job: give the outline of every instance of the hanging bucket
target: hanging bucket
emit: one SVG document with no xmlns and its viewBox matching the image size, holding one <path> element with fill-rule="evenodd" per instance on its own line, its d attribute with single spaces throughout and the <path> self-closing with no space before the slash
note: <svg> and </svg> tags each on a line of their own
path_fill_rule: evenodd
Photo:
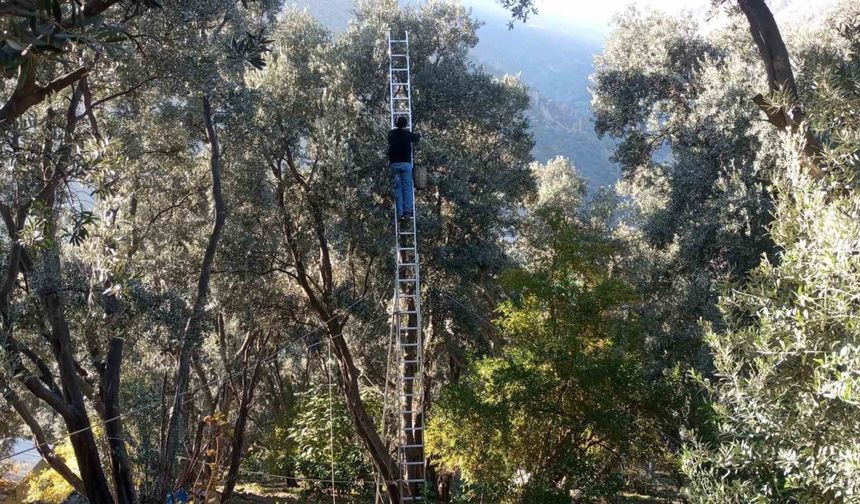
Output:
<svg viewBox="0 0 860 504">
<path fill-rule="evenodd" d="M 422 166 L 415 166 L 413 169 L 413 176 L 414 184 L 417 189 L 426 189 L 428 184 L 428 173 L 426 167 Z"/>
</svg>

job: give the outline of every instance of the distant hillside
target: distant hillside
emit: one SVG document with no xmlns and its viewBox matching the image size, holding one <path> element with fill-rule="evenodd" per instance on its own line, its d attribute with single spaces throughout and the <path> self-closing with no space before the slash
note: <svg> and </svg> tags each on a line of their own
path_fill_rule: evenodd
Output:
<svg viewBox="0 0 860 504">
<path fill-rule="evenodd" d="M 476 11 L 475 16 L 486 21 L 479 31 L 480 43 L 472 52 L 476 60 L 489 66 L 510 73 L 521 73 L 523 80 L 535 88 L 544 96 L 551 99 L 574 103 L 588 104 L 591 98 L 588 89 L 588 77 L 592 72 L 594 55 L 602 51 L 602 42 L 591 37 L 582 37 L 544 28 L 539 28 L 531 24 L 517 25 L 510 31 L 505 24 L 506 19 L 487 19 L 484 14 Z"/>
<path fill-rule="evenodd" d="M 519 74 L 522 81 L 530 87 L 532 100 L 530 112 L 536 144 L 532 154 L 539 161 L 544 162 L 553 157 L 563 155 L 571 159 L 577 168 L 589 181 L 592 186 L 613 184 L 617 179 L 617 167 L 609 161 L 612 141 L 598 139 L 593 130 L 588 78 L 593 72 L 593 59 L 602 49 L 601 40 L 592 33 L 572 34 L 534 24 L 517 25 L 512 31 L 507 28 L 507 19 L 490 12 L 475 10 L 475 17 L 487 20 L 479 32 L 480 42 L 473 51 L 474 59 L 494 74 Z"/>
<path fill-rule="evenodd" d="M 592 116 L 590 110 L 561 101 L 547 99 L 536 92 L 531 92 L 532 103 L 529 113 L 536 142 L 532 153 L 536 160 L 544 162 L 561 154 L 571 159 L 578 170 L 589 182 L 592 187 L 614 184 L 620 175 L 618 166 L 608 160 L 612 153 L 613 142 L 608 139 L 599 140 L 593 130 Z"/>
</svg>

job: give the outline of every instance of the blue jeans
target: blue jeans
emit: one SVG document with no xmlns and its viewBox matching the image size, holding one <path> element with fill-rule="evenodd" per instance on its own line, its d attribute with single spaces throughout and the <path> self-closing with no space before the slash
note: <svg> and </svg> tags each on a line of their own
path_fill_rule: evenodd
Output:
<svg viewBox="0 0 860 504">
<path fill-rule="evenodd" d="M 390 164 L 394 180 L 395 197 L 397 214 L 399 218 L 408 213 L 413 213 L 413 167 L 411 163 L 400 162 Z"/>
</svg>

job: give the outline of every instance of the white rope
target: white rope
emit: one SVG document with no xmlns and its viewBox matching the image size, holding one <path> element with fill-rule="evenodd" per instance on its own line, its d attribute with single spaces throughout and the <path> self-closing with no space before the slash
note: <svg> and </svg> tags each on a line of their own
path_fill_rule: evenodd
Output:
<svg viewBox="0 0 860 504">
<path fill-rule="evenodd" d="M 388 351 L 387 356 L 384 389 L 380 425 L 383 439 L 386 439 L 387 429 L 386 419 L 387 417 L 387 407 L 389 403 L 389 380 L 391 373 L 391 363 L 395 339 L 395 324 L 392 316 L 390 325 Z M 376 468 L 374 468 L 376 473 L 375 498 L 374 503 L 378 504 L 382 503 L 380 491 L 383 479 Z"/>
<path fill-rule="evenodd" d="M 283 480 L 290 480 L 319 483 L 330 483 L 332 479 L 324 479 L 296 476 L 287 476 L 260 471 L 242 470 L 242 473 Z M 339 484 L 361 487 L 366 486 L 370 480 L 353 479 L 355 480 L 341 480 L 335 479 L 334 481 Z M 202 460 L 196 460 L 183 456 L 177 456 L 177 459 L 189 461 L 194 464 L 208 464 L 216 468 L 223 470 L 227 470 L 228 466 L 218 465 Z M 395 480 L 385 480 L 384 483 L 403 483 L 404 479 L 397 479 Z"/>
<path fill-rule="evenodd" d="M 0 462 L 2 462 L 43 447 L 49 447 L 64 439 L 89 431 L 98 426 L 103 426 L 109 423 L 136 415 L 161 405 L 161 397 L 157 400 L 108 419 L 91 422 L 90 426 L 53 438 L 45 443 L 37 444 L 29 448 L 1 457 Z M 363 300 L 363 296 L 344 309 L 344 310 L 318 325 L 312 330 L 302 336 L 289 341 L 267 358 L 257 361 L 261 364 L 275 360 L 286 347 L 309 337 L 325 327 L 327 323 L 342 315 L 349 312 Z M 213 385 L 221 385 L 231 380 L 250 368 L 251 364 L 244 366 L 220 379 L 214 379 L 186 391 L 180 397 L 186 396 Z M 182 402 L 183 406 L 194 398 L 191 397 Z"/>
<path fill-rule="evenodd" d="M 322 483 L 330 483 L 332 479 L 324 479 L 296 476 L 287 476 L 271 473 L 243 469 L 240 473 L 287 481 Z M 177 459 L 187 461 L 193 464 L 202 465 L 207 464 L 212 466 L 221 470 L 228 470 L 227 466 L 213 464 L 204 460 L 196 460 L 183 456 L 177 456 Z M 333 480 L 337 483 L 343 485 L 350 485 L 356 487 L 365 487 L 370 481 L 355 479 L 357 480 Z"/>
</svg>

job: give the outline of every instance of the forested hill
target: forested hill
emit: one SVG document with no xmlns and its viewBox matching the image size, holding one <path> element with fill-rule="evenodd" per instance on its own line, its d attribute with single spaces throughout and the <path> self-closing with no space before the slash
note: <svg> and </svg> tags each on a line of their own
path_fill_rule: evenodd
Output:
<svg viewBox="0 0 860 504">
<path fill-rule="evenodd" d="M 592 186 L 613 184 L 617 178 L 618 169 L 610 160 L 612 142 L 598 139 L 593 130 L 588 79 L 593 70 L 593 56 L 601 51 L 601 36 L 594 32 L 574 33 L 531 23 L 508 30 L 507 18 L 485 9 L 475 8 L 472 15 L 485 22 L 479 31 L 480 42 L 472 54 L 476 62 L 495 75 L 516 74 L 530 87 L 531 105 L 529 113 L 536 142 L 533 154 L 537 161 L 544 162 L 559 155 L 567 156 Z M 287 3 L 306 9 L 330 29 L 337 30 L 345 27 L 355 6 L 353 0 L 298 0 Z"/>
<path fill-rule="evenodd" d="M 516 26 L 514 30 L 508 30 L 507 19 L 486 11 L 476 10 L 474 16 L 486 22 L 479 31 L 480 41 L 473 51 L 474 59 L 495 74 L 519 74 L 522 81 L 530 87 L 532 101 L 529 113 L 536 142 L 533 154 L 538 161 L 545 162 L 558 155 L 568 157 L 592 187 L 614 183 L 618 176 L 617 166 L 609 161 L 612 143 L 606 139 L 600 140 L 594 132 L 590 102 L 589 77 L 594 71 L 593 58 L 602 51 L 602 39 L 594 33 L 577 33 L 534 23 Z"/>
</svg>

